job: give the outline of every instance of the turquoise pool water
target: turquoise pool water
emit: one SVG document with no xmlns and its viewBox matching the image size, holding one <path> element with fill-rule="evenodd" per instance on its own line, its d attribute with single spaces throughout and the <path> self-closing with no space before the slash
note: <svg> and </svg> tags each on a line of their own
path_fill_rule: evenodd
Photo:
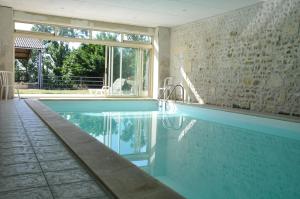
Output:
<svg viewBox="0 0 300 199">
<path fill-rule="evenodd" d="M 274 199 L 278 198 L 287 199 L 300 199 L 300 123 L 295 123 L 265 118 L 181 105 L 171 105 L 169 111 L 160 110 L 156 101 L 50 101 L 41 101 L 65 118 L 79 127 L 154 177 L 175 190 L 187 198 L 194 199 Z"/>
</svg>

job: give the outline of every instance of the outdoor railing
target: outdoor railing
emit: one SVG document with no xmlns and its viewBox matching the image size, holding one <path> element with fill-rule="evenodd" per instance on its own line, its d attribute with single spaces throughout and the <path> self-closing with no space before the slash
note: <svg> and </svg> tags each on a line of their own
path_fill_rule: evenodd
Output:
<svg viewBox="0 0 300 199">
<path fill-rule="evenodd" d="M 44 89 L 82 89 L 97 88 L 101 88 L 104 84 L 104 78 L 102 77 L 96 77 L 76 76 L 59 76 L 49 75 L 45 75 L 43 76 L 43 80 L 40 84 L 37 79 L 35 81 L 35 79 L 28 81 L 23 81 L 16 79 L 16 83 L 20 84 L 20 88 L 39 89 L 37 88 Z"/>
</svg>

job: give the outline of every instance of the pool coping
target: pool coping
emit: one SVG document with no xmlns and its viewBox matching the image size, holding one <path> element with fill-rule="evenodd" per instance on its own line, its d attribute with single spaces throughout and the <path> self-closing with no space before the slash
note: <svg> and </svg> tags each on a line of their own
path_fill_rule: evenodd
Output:
<svg viewBox="0 0 300 199">
<path fill-rule="evenodd" d="M 169 198 L 176 199 L 180 199 L 184 198 L 183 196 L 157 180 L 130 162 L 94 138 L 83 131 L 78 127 L 66 120 L 36 99 L 26 99 L 25 102 L 42 120 L 70 149 L 87 167 L 115 197 L 125 199 L 138 199 L 142 198 L 146 199 L 150 198 L 161 199 Z"/>
<path fill-rule="evenodd" d="M 246 110 L 237 108 L 225 107 L 215 105 L 211 105 L 194 103 L 186 103 L 171 101 L 171 103 L 172 103 L 190 106 L 199 108 L 210 109 L 215 110 L 228 112 L 232 113 L 241 114 L 252 116 L 262 117 L 270 119 L 280 120 L 290 122 L 300 123 L 300 117 L 292 116 L 288 115 L 284 115 L 272 113 L 264 112 L 259 112 L 250 110 Z"/>
<path fill-rule="evenodd" d="M 48 100 L 155 100 L 155 99 L 148 97 L 134 97 L 136 96 L 130 97 L 125 97 L 121 96 L 109 97 L 93 96 L 79 95 L 66 95 L 68 94 L 62 95 L 48 94 L 41 96 L 43 95 L 34 95 L 30 96 L 22 94 L 21 93 L 21 98 L 24 99 L 32 99 L 37 100 L 35 99 Z M 14 97 L 17 98 L 17 96 Z"/>
<path fill-rule="evenodd" d="M 41 100 L 41 101 L 45 100 L 50 101 L 74 101 L 78 100 L 83 101 L 97 101 L 95 100 L 104 101 L 158 101 L 152 98 L 30 98 L 36 100 Z"/>
</svg>

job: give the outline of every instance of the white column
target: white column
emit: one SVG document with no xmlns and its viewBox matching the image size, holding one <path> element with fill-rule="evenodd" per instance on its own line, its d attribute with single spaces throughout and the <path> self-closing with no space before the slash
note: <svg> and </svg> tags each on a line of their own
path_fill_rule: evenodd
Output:
<svg viewBox="0 0 300 199">
<path fill-rule="evenodd" d="M 153 72 L 153 98 L 157 100 L 158 94 L 158 89 L 163 86 L 163 82 L 164 78 L 169 76 L 170 72 L 169 73 L 170 61 L 170 29 L 165 27 L 157 27 L 155 32 L 154 43 L 154 51 Z"/>
<path fill-rule="evenodd" d="M 3 71 L 10 71 L 14 73 L 14 42 L 13 33 L 14 29 L 13 16 L 13 12 L 12 8 L 11 8 L 0 6 L 0 70 Z M 10 89 L 9 94 L 10 92 L 9 98 L 13 98 L 13 88 L 8 88 Z M 9 80 L 10 82 L 8 83 L 12 84 L 14 81 L 14 74 L 13 77 Z"/>
</svg>

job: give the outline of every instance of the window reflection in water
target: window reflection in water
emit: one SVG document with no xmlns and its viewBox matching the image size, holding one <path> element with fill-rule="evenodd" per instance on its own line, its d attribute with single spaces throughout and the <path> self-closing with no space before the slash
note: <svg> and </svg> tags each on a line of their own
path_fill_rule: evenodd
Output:
<svg viewBox="0 0 300 199">
<path fill-rule="evenodd" d="M 82 129 L 98 140 L 136 165 L 150 173 L 156 173 L 155 166 L 156 158 L 160 159 L 163 155 L 158 153 L 154 150 L 158 147 L 160 148 L 166 144 L 156 140 L 163 136 L 173 136 L 178 137 L 180 134 L 181 138 L 190 131 L 189 130 L 195 122 L 195 120 L 190 120 L 185 117 L 171 114 L 164 114 L 155 111 L 149 112 L 109 112 L 93 113 L 71 112 L 67 112 L 61 113 L 62 116 Z M 156 131 L 165 132 L 157 138 Z M 160 149 L 158 152 L 163 153 Z M 158 143 L 161 146 L 157 146 Z M 162 159 L 160 162 L 164 162 Z"/>
<path fill-rule="evenodd" d="M 113 150 L 129 160 L 136 165 L 145 169 L 147 169 L 149 161 L 149 150 L 150 144 L 149 144 L 152 126 L 151 119 L 151 112 L 126 112 L 128 113 L 120 112 L 104 112 L 100 113 L 62 113 L 61 115 L 65 118 L 73 123 L 95 138 L 100 141 Z"/>
</svg>

